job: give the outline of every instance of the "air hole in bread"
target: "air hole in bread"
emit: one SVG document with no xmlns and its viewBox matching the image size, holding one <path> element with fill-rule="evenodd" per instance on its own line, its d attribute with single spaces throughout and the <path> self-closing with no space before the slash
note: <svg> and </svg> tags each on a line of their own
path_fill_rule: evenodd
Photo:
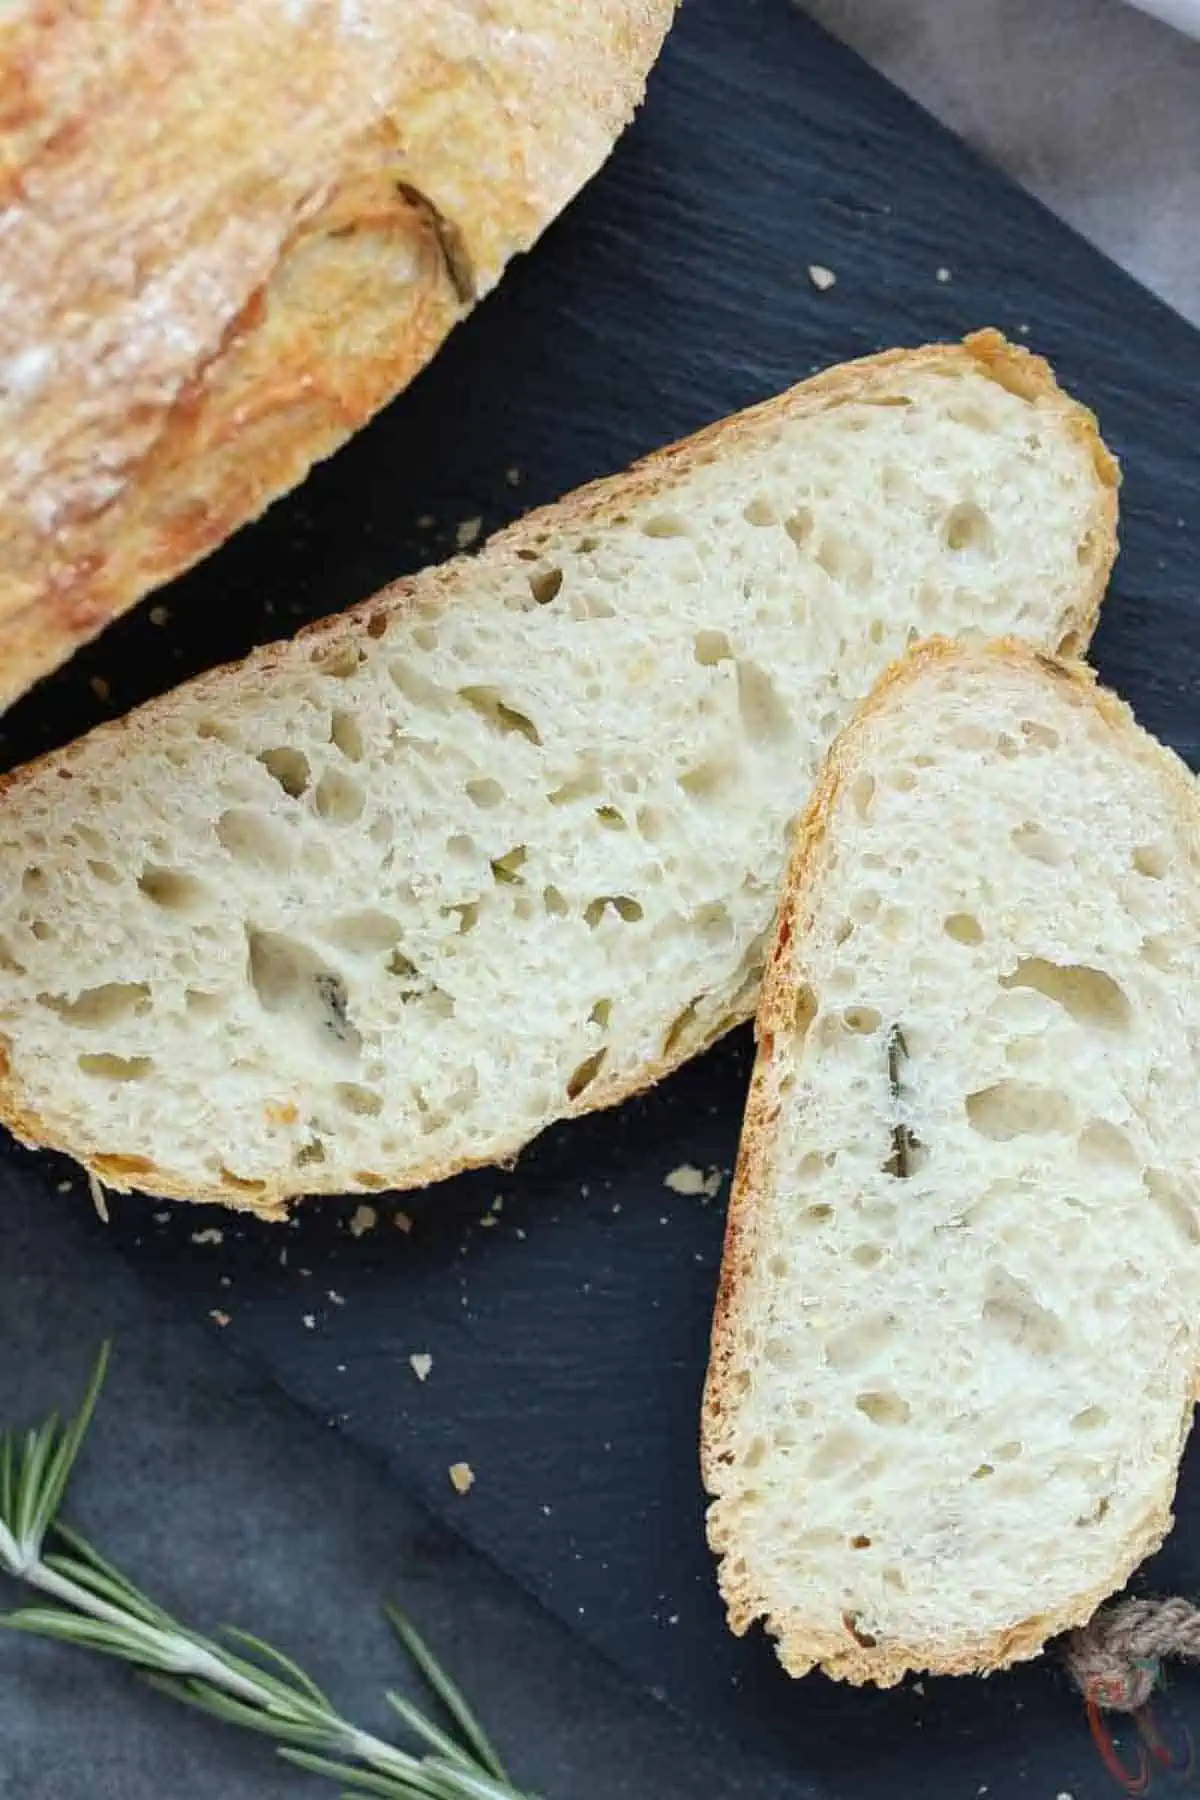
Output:
<svg viewBox="0 0 1200 1800">
<path fill-rule="evenodd" d="M 742 514 L 744 520 L 753 527 L 768 528 L 779 524 L 779 515 L 772 501 L 765 496 L 756 496 L 744 506 Z"/>
<path fill-rule="evenodd" d="M 1135 848 L 1132 858 L 1132 864 L 1136 873 L 1149 879 L 1162 880 L 1166 875 L 1170 866 L 1168 854 L 1161 845 L 1144 845 Z"/>
<path fill-rule="evenodd" d="M 393 948 L 399 940 L 403 931 L 402 923 L 392 915 L 373 909 L 335 918 L 324 935 L 337 947 L 355 955 L 371 956 L 380 954 Z"/>
<path fill-rule="evenodd" d="M 599 824 L 607 829 L 617 831 L 624 831 L 628 829 L 627 821 L 616 807 L 609 805 L 605 805 L 595 809 L 595 816 Z"/>
<path fill-rule="evenodd" d="M 1064 1336 L 1062 1324 L 1055 1314 L 1043 1306 L 1028 1284 L 998 1266 L 989 1272 L 982 1312 L 982 1326 L 1004 1340 L 1013 1348 L 1037 1357 L 1049 1357 L 1060 1350 Z"/>
<path fill-rule="evenodd" d="M 1113 1123 L 1105 1119 L 1098 1118 L 1090 1121 L 1080 1134 L 1079 1151 L 1083 1161 L 1096 1168 L 1129 1169 L 1137 1167 L 1139 1159 L 1126 1133 Z"/>
<path fill-rule="evenodd" d="M 246 1194 L 261 1194 L 265 1189 L 267 1184 L 264 1180 L 239 1176 L 223 1164 L 218 1168 L 218 1179 L 227 1187 Z"/>
<path fill-rule="evenodd" d="M 964 911 L 947 915 L 943 922 L 943 929 L 946 935 L 959 944 L 975 947 L 984 941 L 984 931 L 977 917 Z"/>
<path fill-rule="evenodd" d="M 861 1628 L 859 1615 L 849 1612 L 844 1612 L 842 1618 L 843 1626 L 857 1644 L 864 1648 L 875 1648 L 877 1641 L 875 1637 Z"/>
<path fill-rule="evenodd" d="M 381 1095 L 374 1090 L 358 1083 L 339 1083 L 334 1088 L 334 1098 L 338 1105 L 355 1116 L 368 1117 L 376 1117 L 381 1113 L 383 1104 Z"/>
<path fill-rule="evenodd" d="M 811 537 L 815 522 L 813 512 L 806 506 L 799 506 L 784 522 L 784 528 L 789 538 L 799 550 L 806 547 Z"/>
<path fill-rule="evenodd" d="M 668 831 L 670 822 L 666 814 L 658 808 L 647 806 L 639 809 L 635 816 L 636 830 L 643 840 L 649 843 L 655 843 L 661 841 Z"/>
<path fill-rule="evenodd" d="M 43 895 L 47 892 L 49 885 L 48 880 L 42 868 L 36 865 L 31 865 L 26 867 L 22 874 L 21 883 L 22 891 L 27 895 L 38 897 Z"/>
<path fill-rule="evenodd" d="M 341 825 L 353 824 L 361 817 L 366 803 L 366 793 L 360 782 L 342 769 L 329 768 L 322 775 L 315 790 L 314 801 L 318 815 L 330 823 Z"/>
<path fill-rule="evenodd" d="M 917 788 L 919 778 L 913 768 L 901 764 L 892 767 L 886 773 L 884 778 L 888 786 L 899 792 L 912 792 Z"/>
<path fill-rule="evenodd" d="M 755 663 L 739 660 L 737 664 L 737 692 L 739 713 L 744 731 L 752 744 L 765 747 L 782 744 L 792 737 L 792 724 L 788 711 L 769 674 Z"/>
<path fill-rule="evenodd" d="M 1078 1432 L 1087 1432 L 1099 1429 L 1108 1423 L 1110 1416 L 1106 1408 L 1093 1404 L 1081 1410 L 1071 1418 L 1070 1425 L 1072 1430 Z"/>
<path fill-rule="evenodd" d="M 444 711 L 448 697 L 446 691 L 440 687 L 407 662 L 396 660 L 388 664 L 388 673 L 396 689 L 416 708 L 431 711 Z"/>
<path fill-rule="evenodd" d="M 554 805 L 566 805 L 576 801 L 593 798 L 599 794 L 602 784 L 599 768 L 589 765 L 580 769 L 547 794 L 548 801 Z"/>
<path fill-rule="evenodd" d="M 313 661 L 324 675 L 341 680 L 349 679 L 355 675 L 365 658 L 365 653 L 356 645 L 347 645 L 328 653 L 319 650 L 313 653 Z"/>
<path fill-rule="evenodd" d="M 74 999 L 42 993 L 37 996 L 38 1003 L 54 1012 L 69 1023 L 87 1029 L 99 1029 L 149 1012 L 151 1001 L 150 988 L 144 983 L 109 983 L 81 991 Z"/>
<path fill-rule="evenodd" d="M 559 889 L 552 884 L 542 889 L 542 903 L 548 915 L 560 918 L 567 916 L 570 909 L 567 901 Z"/>
<path fill-rule="evenodd" d="M 985 1462 L 978 1465 L 971 1473 L 970 1479 L 974 1481 L 986 1479 L 994 1475 L 995 1471 L 994 1465 Z"/>
<path fill-rule="evenodd" d="M 947 515 L 943 530 L 943 541 L 947 549 L 955 553 L 972 551 L 989 556 L 994 548 L 994 536 L 990 520 L 982 508 L 972 502 L 960 502 Z"/>
<path fill-rule="evenodd" d="M 287 838 L 265 813 L 249 808 L 231 808 L 222 813 L 217 820 L 214 829 L 217 840 L 230 856 L 249 867 L 276 872 L 282 871 L 290 862 L 290 848 Z"/>
<path fill-rule="evenodd" d="M 649 538 L 685 538 L 691 536 L 691 528 L 687 520 L 682 515 L 673 513 L 658 513 L 643 521 L 641 526 L 642 534 Z"/>
<path fill-rule="evenodd" d="M 882 1016 L 876 1009 L 863 1006 L 854 1006 L 844 1010 L 841 1015 L 842 1022 L 846 1029 L 852 1033 L 860 1035 L 873 1035 L 882 1028 Z"/>
<path fill-rule="evenodd" d="M 349 761 L 358 762 L 363 759 L 364 746 L 360 724 L 355 714 L 343 709 L 333 709 L 330 719 L 330 741 Z"/>
<path fill-rule="evenodd" d="M 644 917 L 644 909 L 638 901 L 624 894 L 598 897 L 589 902 L 584 911 L 584 918 L 589 928 L 596 929 L 608 911 L 612 911 L 625 923 L 639 922 Z"/>
<path fill-rule="evenodd" d="M 347 986 L 343 977 L 303 943 L 283 935 L 247 929 L 249 979 L 259 1002 L 265 1012 L 289 1016 L 299 1028 L 303 1028 L 323 1052 L 355 1058 L 362 1047 L 361 1037 L 349 1018 Z"/>
<path fill-rule="evenodd" d="M 1021 734 L 1028 745 L 1051 750 L 1058 748 L 1061 742 L 1060 734 L 1056 729 L 1039 720 L 1026 718 L 1020 721 Z"/>
<path fill-rule="evenodd" d="M 875 778 L 868 772 L 863 771 L 855 779 L 851 788 L 851 800 L 858 817 L 865 819 L 869 816 L 876 790 Z"/>
<path fill-rule="evenodd" d="M 826 1360 L 830 1368 L 847 1373 L 866 1367 L 888 1352 L 894 1341 L 896 1326 L 895 1315 L 880 1313 L 866 1316 L 858 1325 L 847 1328 L 831 1337 L 825 1347 Z"/>
<path fill-rule="evenodd" d="M 577 1066 L 568 1079 L 566 1086 L 567 1098 L 572 1101 L 580 1097 L 596 1078 L 599 1073 L 608 1053 L 607 1047 L 603 1047 L 587 1057 Z"/>
<path fill-rule="evenodd" d="M 1143 1171 L 1142 1182 L 1148 1196 L 1161 1210 L 1173 1228 L 1183 1240 L 1192 1245 L 1200 1242 L 1200 1226 L 1195 1205 L 1190 1201 L 1181 1185 L 1171 1176 L 1158 1168 L 1150 1167 Z"/>
<path fill-rule="evenodd" d="M 693 651 L 695 660 L 700 666 L 713 667 L 724 661 L 733 660 L 734 653 L 729 638 L 724 632 L 711 629 L 706 629 L 698 632 L 694 640 Z"/>
<path fill-rule="evenodd" d="M 493 809 L 502 804 L 505 798 L 505 790 L 499 782 L 491 778 L 475 778 L 467 781 L 465 785 L 466 794 L 473 804 L 482 809 L 487 810 Z"/>
<path fill-rule="evenodd" d="M 308 758 L 302 751 L 289 747 L 281 746 L 263 751 L 257 759 L 289 797 L 298 798 L 304 794 L 309 785 L 311 772 Z"/>
<path fill-rule="evenodd" d="M 664 1035 L 662 1053 L 664 1059 L 670 1059 L 703 1034 L 697 1032 L 698 1010 L 705 996 L 701 995 L 694 998 L 677 1016 Z"/>
<path fill-rule="evenodd" d="M 523 879 L 520 872 L 529 855 L 525 845 L 516 845 L 499 857 L 491 860 L 490 865 L 493 878 L 499 885 L 510 885 L 518 883 Z"/>
<path fill-rule="evenodd" d="M 1053 1135 L 1073 1132 L 1076 1126 L 1075 1108 L 1069 1096 L 1057 1089 L 1029 1082 L 1003 1080 L 966 1096 L 965 1105 L 968 1122 L 973 1130 L 993 1141 L 1004 1142 L 1023 1136 Z"/>
<path fill-rule="evenodd" d="M 848 919 L 841 920 L 834 934 L 834 942 L 837 947 L 841 947 L 851 938 L 856 928 L 855 923 Z"/>
<path fill-rule="evenodd" d="M 314 1136 L 300 1146 L 294 1154 L 292 1160 L 295 1167 L 300 1168 L 319 1165 L 326 1161 L 326 1150 L 323 1140 Z"/>
<path fill-rule="evenodd" d="M 447 854 L 451 859 L 464 862 L 475 862 L 477 854 L 477 847 L 474 840 L 466 834 L 458 833 L 450 835 L 446 842 Z"/>
<path fill-rule="evenodd" d="M 877 1426 L 888 1428 L 902 1425 L 908 1422 L 911 1416 L 911 1406 L 899 1395 L 886 1391 L 867 1391 L 856 1395 L 855 1408 Z"/>
<path fill-rule="evenodd" d="M 1011 830 L 1010 839 L 1015 849 L 1032 860 L 1054 867 L 1060 866 L 1068 860 L 1063 843 L 1035 822 L 1026 821 Z"/>
<path fill-rule="evenodd" d="M 86 1075 L 114 1082 L 132 1082 L 144 1079 L 152 1073 L 155 1065 L 151 1057 L 142 1055 L 127 1057 L 111 1053 L 85 1053 L 77 1057 L 77 1067 Z"/>
<path fill-rule="evenodd" d="M 366 627 L 368 636 L 374 640 L 380 640 L 386 636 L 389 628 L 389 618 L 386 612 L 376 611 L 370 614 Z"/>
<path fill-rule="evenodd" d="M 24 965 L 19 962 L 7 940 L 0 938 L 0 971 L 13 974 L 21 975 L 25 973 Z"/>
<path fill-rule="evenodd" d="M 465 701 L 485 723 L 502 736 L 518 734 L 534 745 L 541 745 L 541 737 L 532 719 L 506 702 L 495 688 L 483 686 L 471 686 L 459 689 L 459 698 Z"/>
<path fill-rule="evenodd" d="M 877 1267 L 883 1259 L 884 1251 L 874 1243 L 864 1242 L 853 1247 L 850 1253 L 850 1259 L 856 1266 L 867 1269 Z"/>
<path fill-rule="evenodd" d="M 529 589 L 533 599 L 540 606 L 549 604 L 557 597 L 562 588 L 564 580 L 564 571 L 559 566 L 551 566 L 531 573 L 528 578 Z"/>
<path fill-rule="evenodd" d="M 199 740 L 219 742 L 231 748 L 240 748 L 240 743 L 235 729 L 223 721 L 210 717 L 205 717 L 198 721 L 196 727 L 196 735 Z"/>
<path fill-rule="evenodd" d="M 737 771 L 732 759 L 721 763 L 714 758 L 702 762 L 678 777 L 678 786 L 691 798 L 701 802 L 718 799 L 722 792 L 736 780 Z"/>
<path fill-rule="evenodd" d="M 808 1464 L 808 1472 L 814 1478 L 825 1477 L 853 1467 L 859 1459 L 862 1448 L 861 1439 L 855 1431 L 843 1427 L 833 1429 L 821 1439 Z"/>
<path fill-rule="evenodd" d="M 1062 1007 L 1076 1023 L 1108 1031 L 1122 1030 L 1130 1024 L 1132 1011 L 1129 1000 L 1117 982 L 1103 971 L 1084 964 L 1060 964 L 1041 958 L 1021 958 L 1011 973 L 1000 978 L 999 985 L 1003 990 L 1029 990 L 1040 994 Z"/>
<path fill-rule="evenodd" d="M 589 1022 L 597 1025 L 604 1029 L 610 1024 L 613 1007 L 612 999 L 605 998 L 596 1001 L 589 1012 Z"/>
<path fill-rule="evenodd" d="M 224 1002 L 219 995 L 199 988 L 188 986 L 184 993 L 184 1003 L 187 1011 L 201 1017 L 210 1017 L 215 1016 L 224 1010 Z"/>
</svg>

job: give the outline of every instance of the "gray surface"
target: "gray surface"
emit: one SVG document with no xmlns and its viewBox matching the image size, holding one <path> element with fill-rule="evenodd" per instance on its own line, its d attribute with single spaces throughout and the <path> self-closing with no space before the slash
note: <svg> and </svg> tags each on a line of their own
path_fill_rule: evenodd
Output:
<svg viewBox="0 0 1200 1800">
<path fill-rule="evenodd" d="M 705 1748 L 653 1703 L 633 1695 L 509 1582 L 439 1531 L 342 1441 L 293 1409 L 206 1333 L 165 1312 L 102 1241 L 78 1191 L 55 1202 L 54 1219 L 8 1181 L 0 1191 L 5 1253 L 0 1283 L 4 1352 L 0 1370 L 0 1418 L 32 1420 L 76 1397 L 101 1337 L 116 1340 L 113 1369 L 70 1511 L 101 1547 L 166 1604 L 203 1628 L 233 1620 L 289 1649 L 363 1725 L 389 1729 L 378 1699 L 385 1685 L 397 1685 L 402 1662 L 377 1611 L 385 1592 L 401 1599 L 457 1676 L 530 1788 L 561 1800 L 679 1799 L 774 1800 L 786 1791 L 773 1777 L 746 1766 L 714 1768 Z M 128 1671 L 68 1648 L 0 1635 L 0 1796 L 33 1800 L 271 1800 L 323 1788 L 277 1763 L 264 1744 L 143 1690 Z M 16 1589 L 0 1581 L 0 1605 L 16 1599 Z"/>
</svg>

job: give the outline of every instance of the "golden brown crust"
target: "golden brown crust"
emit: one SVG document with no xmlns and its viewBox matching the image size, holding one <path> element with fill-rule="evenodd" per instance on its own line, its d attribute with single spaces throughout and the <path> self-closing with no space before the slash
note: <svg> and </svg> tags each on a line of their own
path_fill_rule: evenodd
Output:
<svg viewBox="0 0 1200 1800">
<path fill-rule="evenodd" d="M 675 477 L 748 439 L 760 440 L 773 424 L 893 392 L 899 377 L 938 369 L 950 374 L 979 369 L 1047 407 L 1085 441 L 1099 474 L 1089 556 L 1081 569 L 1081 588 L 1074 614 L 1063 620 L 1063 642 L 1087 646 L 1116 551 L 1116 465 L 1100 438 L 1093 417 L 1060 390 L 1047 363 L 988 331 L 957 344 L 891 351 L 823 372 L 783 394 L 654 453 L 617 476 L 603 479 L 525 517 L 487 542 L 481 556 L 527 569 L 548 530 L 568 534 L 604 523 L 631 503 L 661 494 Z M 27 1106 L 8 1058 L 0 1056 L 0 1121 L 28 1146 L 63 1150 L 118 1192 L 134 1187 L 169 1198 L 214 1201 L 277 1219 L 285 1216 L 292 1189 L 234 1188 L 216 1182 L 200 1189 L 171 1170 L 131 1165 L 113 1146 L 86 1145 Z M 461 557 L 398 582 L 350 610 L 310 626 L 296 638 L 260 648 L 237 667 L 265 686 L 299 641 L 314 655 L 334 657 L 354 648 L 378 616 L 402 616 L 419 605 L 449 607 L 474 588 L 474 559 Z M 598 1080 L 562 1116 L 578 1116 L 615 1105 L 656 1083 L 753 1015 L 756 995 L 748 990 L 728 1016 L 712 1023 L 699 1036 L 683 1036 L 661 1057 L 631 1078 Z M 0 801 L 39 770 L 71 766 L 85 745 L 105 741 L 123 749 L 129 738 L 153 737 L 161 717 L 179 702 L 169 694 L 0 780 Z M 432 1162 L 403 1176 L 404 1188 L 417 1188 L 520 1154 L 524 1138 L 475 1158 Z M 216 668 L 176 692 L 221 707 L 227 670 Z M 345 1193 L 348 1183 L 310 1170 L 306 1192 Z M 381 1170 L 361 1185 L 364 1193 L 390 1187 L 396 1178 Z"/>
<path fill-rule="evenodd" d="M 191 8 L 137 0 L 99 9 L 43 0 L 0 29 L 0 203 L 4 204 L 0 297 L 0 708 L 151 588 L 187 567 L 297 481 L 409 381 L 515 253 L 527 248 L 601 162 L 635 107 L 674 10 L 674 0 L 319 0 L 221 1 Z"/>
<path fill-rule="evenodd" d="M 1200 843 L 1196 785 L 1177 758 L 1142 731 L 1124 701 L 1098 684 L 1094 672 L 1084 664 L 1047 655 L 1014 638 L 974 647 L 935 637 L 919 645 L 885 672 L 831 747 L 816 789 L 797 827 L 756 1020 L 757 1051 L 730 1200 L 702 1408 L 700 1459 L 705 1488 L 715 1495 L 730 1442 L 728 1424 L 737 1406 L 731 1387 L 738 1309 L 758 1253 L 755 1230 L 772 1177 L 773 1128 L 779 1111 L 774 1044 L 778 1036 L 794 1044 L 796 993 L 803 990 L 802 948 L 829 845 L 839 794 L 853 780 L 874 721 L 907 687 L 920 682 L 932 665 L 977 662 L 1036 671 L 1060 681 L 1074 702 L 1097 713 L 1123 740 L 1128 754 L 1153 767 Z M 942 1675 L 991 1672 L 1037 1655 L 1049 1638 L 1083 1623 L 1161 1543 L 1171 1528 L 1177 1466 L 1191 1423 L 1193 1400 L 1190 1396 L 1179 1421 L 1178 1454 L 1165 1473 L 1161 1491 L 1123 1547 L 1109 1579 L 1051 1611 L 974 1641 L 862 1644 L 849 1633 L 819 1631 L 799 1613 L 774 1613 L 749 1583 L 735 1579 L 726 1559 L 719 1562 L 719 1579 L 731 1630 L 742 1636 L 759 1618 L 776 1642 L 779 1659 L 790 1674 L 801 1675 L 816 1667 L 848 1682 L 893 1685 L 913 1670 Z M 722 1560 L 728 1547 L 710 1523 L 710 1546 Z"/>
</svg>

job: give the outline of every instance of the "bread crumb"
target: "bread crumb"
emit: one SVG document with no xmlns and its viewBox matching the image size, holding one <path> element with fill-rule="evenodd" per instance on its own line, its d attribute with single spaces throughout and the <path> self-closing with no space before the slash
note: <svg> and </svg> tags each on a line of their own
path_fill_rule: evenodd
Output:
<svg viewBox="0 0 1200 1800">
<path fill-rule="evenodd" d="M 722 1174 L 720 1167 L 713 1167 L 706 1173 L 697 1166 L 686 1163 L 678 1166 L 669 1172 L 664 1179 L 664 1186 L 678 1194 L 691 1197 L 697 1196 L 714 1197 L 720 1189 Z"/>
<path fill-rule="evenodd" d="M 483 522 L 481 517 L 477 516 L 460 522 L 456 529 L 455 538 L 457 546 L 460 550 L 465 550 L 475 543 L 482 531 Z"/>
<path fill-rule="evenodd" d="M 155 604 L 149 608 L 148 616 L 151 623 L 158 627 L 166 626 L 170 617 L 168 606 L 161 604 Z"/>
<path fill-rule="evenodd" d="M 368 1233 L 375 1228 L 378 1218 L 376 1209 L 372 1206 L 364 1203 L 357 1206 L 349 1222 L 349 1228 L 351 1235 L 357 1239 Z"/>
<path fill-rule="evenodd" d="M 70 1180 L 63 1180 L 58 1183 L 56 1187 L 56 1191 L 61 1194 L 69 1194 L 72 1190 L 72 1184 Z"/>
<path fill-rule="evenodd" d="M 427 1380 L 433 1365 L 433 1358 L 431 1354 L 423 1352 L 410 1355 L 409 1362 L 415 1376 L 422 1383 Z"/>
<path fill-rule="evenodd" d="M 89 685 L 94 695 L 104 703 L 111 698 L 111 686 L 107 679 L 96 674 L 89 679 Z"/>
<path fill-rule="evenodd" d="M 295 1123 L 299 1116 L 299 1109 L 293 1101 L 269 1103 L 264 1110 L 268 1124 L 285 1125 Z"/>
<path fill-rule="evenodd" d="M 808 265 L 807 273 L 812 286 L 820 292 L 828 291 L 836 284 L 837 278 L 836 273 L 828 267 L 818 264 Z"/>
<path fill-rule="evenodd" d="M 211 1319 L 218 1327 L 225 1328 L 231 1321 L 231 1315 L 225 1312 L 213 1308 L 208 1314 Z"/>
<path fill-rule="evenodd" d="M 110 1222 L 105 1189 L 97 1176 L 89 1171 L 88 1176 L 89 1190 L 94 1207 L 101 1221 L 107 1225 Z"/>
<path fill-rule="evenodd" d="M 216 1228 L 211 1228 L 191 1233 L 191 1240 L 195 1245 L 220 1245 L 223 1241 L 223 1231 Z"/>
<path fill-rule="evenodd" d="M 310 1313 L 303 1315 L 303 1323 L 306 1329 L 311 1330 L 315 1330 L 316 1320 L 314 1314 Z"/>
<path fill-rule="evenodd" d="M 506 481 L 509 486 L 515 488 L 519 486 L 523 478 L 522 473 L 519 467 L 513 465 L 506 469 L 505 476 Z"/>
<path fill-rule="evenodd" d="M 331 1303 L 340 1307 L 345 1305 L 345 1297 L 336 1290 L 330 1289 L 326 1292 Z"/>
<path fill-rule="evenodd" d="M 939 283 L 947 283 L 951 281 L 952 277 L 951 270 L 945 266 L 939 266 L 936 271 L 936 278 Z"/>
<path fill-rule="evenodd" d="M 483 1228 L 495 1227 L 498 1222 L 497 1218 L 494 1213 L 489 1212 L 481 1217 L 478 1221 L 479 1226 Z"/>
<path fill-rule="evenodd" d="M 465 1462 L 459 1462 L 450 1466 L 448 1473 L 452 1486 L 459 1495 L 464 1496 L 470 1491 L 475 1481 L 475 1475 L 470 1465 Z"/>
<path fill-rule="evenodd" d="M 418 530 L 427 531 L 432 529 L 435 523 L 435 516 L 429 513 L 425 513 L 417 517 L 416 523 Z"/>
<path fill-rule="evenodd" d="M 491 1204 L 491 1212 L 498 1214 L 503 1210 L 504 1203 L 504 1199 L 503 1195 L 497 1195 L 493 1200 Z"/>
<path fill-rule="evenodd" d="M 411 1216 L 402 1210 L 397 1210 L 393 1217 L 393 1223 L 397 1229 L 407 1234 L 412 1231 L 413 1223 Z"/>
</svg>

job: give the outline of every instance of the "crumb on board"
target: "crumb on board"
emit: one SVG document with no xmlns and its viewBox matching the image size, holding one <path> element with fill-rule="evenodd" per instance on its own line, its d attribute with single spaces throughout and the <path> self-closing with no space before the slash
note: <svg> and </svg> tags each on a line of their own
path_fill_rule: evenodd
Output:
<svg viewBox="0 0 1200 1800">
<path fill-rule="evenodd" d="M 429 513 L 423 513 L 417 517 L 416 524 L 418 529 L 422 531 L 427 531 L 433 529 L 435 522 L 435 518 L 433 514 Z"/>
<path fill-rule="evenodd" d="M 505 472 L 505 480 L 509 486 L 515 488 L 520 485 L 522 478 L 522 472 L 518 466 L 512 465 L 507 468 Z"/>
<path fill-rule="evenodd" d="M 191 1242 L 198 1245 L 221 1245 L 224 1240 L 224 1234 L 222 1230 L 217 1228 L 210 1228 L 191 1233 Z"/>
<path fill-rule="evenodd" d="M 504 1202 L 504 1195 L 496 1195 L 491 1204 L 491 1212 L 498 1214 L 503 1210 Z"/>
<path fill-rule="evenodd" d="M 302 1316 L 302 1321 L 305 1328 L 311 1331 L 315 1329 L 316 1323 L 315 1315 L 311 1313 L 307 1313 Z"/>
<path fill-rule="evenodd" d="M 103 702 L 108 701 L 111 696 L 111 685 L 107 679 L 99 675 L 93 675 L 89 680 L 89 685 L 96 698 Z"/>
<path fill-rule="evenodd" d="M 88 1179 L 89 1190 L 95 1210 L 101 1221 L 107 1225 L 110 1221 L 108 1209 L 106 1192 L 99 1178 L 94 1173 L 88 1172 Z"/>
<path fill-rule="evenodd" d="M 936 271 L 936 278 L 939 283 L 949 283 L 952 278 L 952 273 L 950 269 L 944 265 L 938 267 Z"/>
<path fill-rule="evenodd" d="M 209 1316 L 218 1327 L 225 1328 L 231 1321 L 231 1315 L 218 1309 L 210 1309 Z"/>
<path fill-rule="evenodd" d="M 72 1184 L 70 1180 L 65 1179 L 57 1183 L 56 1190 L 59 1194 L 69 1194 L 72 1190 Z"/>
<path fill-rule="evenodd" d="M 491 1228 L 496 1226 L 498 1222 L 496 1215 L 492 1212 L 488 1212 L 480 1217 L 477 1224 L 482 1228 Z"/>
<path fill-rule="evenodd" d="M 411 1368 L 418 1381 L 425 1382 L 428 1378 L 433 1366 L 433 1356 L 428 1352 L 412 1353 L 408 1359 Z"/>
<path fill-rule="evenodd" d="M 457 547 L 461 550 L 465 550 L 475 543 L 482 531 L 483 523 L 482 517 L 476 516 L 460 522 L 456 528 L 455 539 Z"/>
<path fill-rule="evenodd" d="M 151 623 L 157 627 L 163 627 L 169 622 L 170 616 L 169 608 L 162 603 L 153 605 L 149 609 L 148 616 Z"/>
<path fill-rule="evenodd" d="M 836 273 L 830 267 L 815 263 L 809 265 L 807 271 L 811 285 L 819 292 L 826 292 L 835 286 L 837 279 Z"/>
<path fill-rule="evenodd" d="M 413 1230 L 413 1222 L 411 1216 L 403 1210 L 397 1210 L 393 1217 L 393 1223 L 397 1229 L 407 1234 Z"/>
<path fill-rule="evenodd" d="M 349 1228 L 351 1235 L 357 1239 L 373 1230 L 377 1224 L 378 1216 L 376 1209 L 371 1205 L 364 1203 L 357 1206 L 349 1221 Z"/>
<path fill-rule="evenodd" d="M 719 1192 L 723 1174 L 719 1167 L 711 1167 L 707 1172 L 689 1163 L 683 1163 L 674 1168 L 665 1176 L 663 1185 L 679 1195 L 691 1197 L 701 1196 L 712 1198 Z"/>
<path fill-rule="evenodd" d="M 461 1496 L 465 1496 L 475 1483 L 475 1475 L 470 1465 L 465 1462 L 458 1462 L 451 1465 L 448 1471 L 450 1481 L 456 1492 Z"/>
<path fill-rule="evenodd" d="M 332 1289 L 327 1290 L 328 1298 L 332 1304 L 340 1307 L 346 1304 L 344 1296 L 339 1292 Z"/>
</svg>

